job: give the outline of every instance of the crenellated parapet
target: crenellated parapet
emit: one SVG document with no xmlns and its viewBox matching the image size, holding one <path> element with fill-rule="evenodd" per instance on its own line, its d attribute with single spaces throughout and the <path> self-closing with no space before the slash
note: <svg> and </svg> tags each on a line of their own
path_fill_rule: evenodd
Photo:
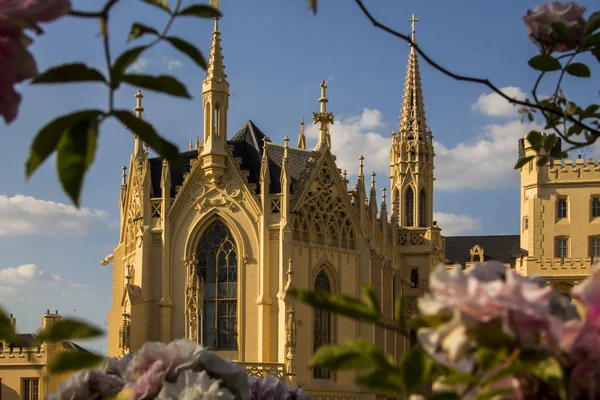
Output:
<svg viewBox="0 0 600 400">
<path fill-rule="evenodd" d="M 584 180 L 589 181 L 591 180 L 600 181 L 600 160 L 592 158 L 585 160 L 582 157 L 574 160 L 569 159 L 563 160 L 550 160 L 548 164 L 541 169 L 542 176 L 539 179 L 549 182 L 560 182 L 579 181 Z M 542 171 L 548 171 L 545 173 Z"/>
<path fill-rule="evenodd" d="M 515 267 L 519 273 L 529 276 L 534 275 L 559 277 L 560 276 L 580 276 L 584 277 L 589 275 L 594 265 L 594 261 L 599 261 L 589 257 L 554 258 L 544 257 L 539 258 L 533 257 L 523 257 L 516 260 Z"/>
</svg>

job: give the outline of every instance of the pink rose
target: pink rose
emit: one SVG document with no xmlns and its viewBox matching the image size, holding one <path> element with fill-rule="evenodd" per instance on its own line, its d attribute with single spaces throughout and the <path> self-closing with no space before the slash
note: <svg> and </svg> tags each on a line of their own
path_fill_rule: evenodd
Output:
<svg viewBox="0 0 600 400">
<path fill-rule="evenodd" d="M 528 10 L 526 16 L 522 18 L 528 28 L 528 35 L 531 40 L 542 47 L 547 54 L 554 51 L 563 52 L 570 50 L 570 47 L 559 39 L 554 32 L 551 25 L 556 22 L 564 22 L 568 29 L 569 36 L 576 46 L 583 42 L 583 34 L 586 21 L 583 17 L 586 8 L 574 2 L 561 3 L 556 1 L 549 1 L 549 4 L 543 4 L 536 7 L 532 10 Z"/>
<path fill-rule="evenodd" d="M 24 80 L 37 76 L 37 69 L 35 61 L 32 56 L 27 50 L 27 46 L 32 42 L 22 31 L 8 31 L 4 34 L 0 34 L 0 114 L 4 119 L 8 123 L 12 122 L 16 117 L 21 97 L 14 89 L 15 84 Z"/>
<path fill-rule="evenodd" d="M 41 22 L 50 22 L 67 14 L 71 8 L 71 0 L 0 0 L 0 26 L 16 29 L 33 29 L 41 33 L 41 29 L 37 24 Z"/>
<path fill-rule="evenodd" d="M 590 323 L 594 323 L 600 319 L 600 269 L 597 263 L 591 274 L 580 284 L 575 287 L 572 291 L 573 297 L 582 303 L 586 308 L 586 318 Z"/>
</svg>

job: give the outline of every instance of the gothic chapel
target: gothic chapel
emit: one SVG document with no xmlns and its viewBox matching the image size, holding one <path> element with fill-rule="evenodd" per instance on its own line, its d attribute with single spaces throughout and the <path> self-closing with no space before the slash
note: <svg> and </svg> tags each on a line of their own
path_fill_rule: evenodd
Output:
<svg viewBox="0 0 600 400">
<path fill-rule="evenodd" d="M 410 48 L 399 130 L 392 132 L 390 200 L 389 211 L 384 187 L 381 206 L 377 204 L 374 173 L 366 183 L 362 155 L 358 161 L 358 182 L 350 184 L 331 151 L 333 114 L 327 111 L 326 82 L 320 83 L 320 110 L 312 115 L 318 127 L 320 136 L 314 149 L 307 149 L 302 122 L 296 148 L 285 137 L 282 145 L 273 142 L 250 119 L 233 136 L 228 135 L 228 101 L 230 89 L 223 61 L 220 33 L 215 19 L 208 69 L 202 88 L 202 106 L 204 110 L 204 137 L 183 154 L 187 170 L 181 175 L 161 158 L 149 158 L 141 140 L 136 137 L 128 175 L 124 166 L 120 200 L 120 240 L 113 253 L 113 303 L 108 315 L 109 355 L 120 356 L 137 350 L 147 341 L 168 342 L 185 336 L 226 358 L 242 363 L 251 375 L 273 374 L 301 386 L 317 399 L 374 399 L 375 394 L 359 390 L 354 383 L 356 372 L 337 372 L 306 367 L 318 346 L 358 338 L 366 339 L 398 360 L 409 343 L 403 337 L 370 324 L 356 322 L 297 303 L 287 293 L 290 286 L 360 296 L 360 285 L 368 283 L 376 289 L 385 324 L 393 324 L 394 296 L 407 295 L 407 313 L 416 313 L 416 298 L 423 294 L 431 268 L 444 261 L 443 239 L 433 217 L 433 136 L 426 123 L 417 52 Z M 142 119 L 142 94 L 138 91 L 135 112 Z"/>
</svg>

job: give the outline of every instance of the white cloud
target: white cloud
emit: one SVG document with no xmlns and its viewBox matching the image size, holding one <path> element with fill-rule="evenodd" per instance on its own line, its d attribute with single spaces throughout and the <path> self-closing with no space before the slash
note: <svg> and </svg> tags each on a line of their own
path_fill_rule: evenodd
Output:
<svg viewBox="0 0 600 400">
<path fill-rule="evenodd" d="M 36 281 L 55 282 L 61 281 L 59 275 L 48 274 L 38 269 L 37 265 L 33 264 L 25 264 L 20 266 L 2 269 L 0 269 L 0 282 L 5 282 L 13 284 L 19 284 L 28 283 Z"/>
<path fill-rule="evenodd" d="M 170 59 L 166 57 L 163 58 L 163 59 L 167 64 L 168 70 L 172 70 L 179 69 L 183 67 L 183 63 L 180 61 L 176 59 Z"/>
<path fill-rule="evenodd" d="M 474 235 L 481 234 L 482 228 L 482 220 L 478 217 L 472 217 L 465 215 L 460 215 L 449 213 L 434 212 L 433 218 L 442 229 L 442 235 L 447 236 Z"/>
<path fill-rule="evenodd" d="M 509 102 L 496 93 L 493 92 L 488 94 L 482 94 L 474 104 L 472 104 L 472 109 L 479 111 L 485 115 L 497 117 L 513 117 L 518 115 L 518 107 Z M 524 100 L 528 95 L 518 87 L 508 86 L 500 89 L 504 93 L 510 97 L 520 100 Z"/>
<path fill-rule="evenodd" d="M 72 288 L 80 288 L 82 289 L 89 288 L 89 285 L 87 284 L 74 283 L 69 286 Z"/>
<path fill-rule="evenodd" d="M 130 65 L 129 69 L 130 69 L 136 72 L 142 72 L 146 70 L 148 66 L 152 63 L 151 60 L 144 58 L 138 58 L 134 63 Z"/>
<path fill-rule="evenodd" d="M 389 150 L 391 143 L 391 137 L 385 137 L 372 130 L 383 127 L 382 115 L 379 110 L 365 108 L 360 116 L 351 116 L 337 120 L 329 127 L 332 144 L 332 152 L 336 155 L 338 168 L 347 170 L 349 175 L 356 175 L 359 163 L 358 159 L 361 154 L 365 157 L 365 173 L 372 171 L 384 176 L 386 182 L 389 175 Z M 306 131 L 307 137 L 314 146 L 319 135 L 317 125 L 310 125 Z"/>
<path fill-rule="evenodd" d="M 107 225 L 111 224 L 108 214 L 102 210 L 83 208 L 78 209 L 71 205 L 56 202 L 37 199 L 29 196 L 17 195 L 10 197 L 0 194 L 0 236 L 9 236 L 32 235 L 36 234 L 70 236 L 83 236 L 90 230 L 95 223 L 101 223 Z"/>
<path fill-rule="evenodd" d="M 541 130 L 542 126 L 535 124 L 523 124 L 518 120 L 500 124 L 488 125 L 482 128 L 482 134 L 473 141 L 459 143 L 450 149 L 438 142 L 434 143 L 436 157 L 435 162 L 435 188 L 440 190 L 453 191 L 464 189 L 494 189 L 512 185 L 517 181 L 519 174 L 513 169 L 518 157 L 518 139 L 523 138 L 530 130 Z"/>
<path fill-rule="evenodd" d="M 11 300 L 22 300 L 26 298 L 27 297 L 25 294 L 18 290 L 14 288 L 5 286 L 0 286 L 0 299 L 4 302 Z"/>
</svg>

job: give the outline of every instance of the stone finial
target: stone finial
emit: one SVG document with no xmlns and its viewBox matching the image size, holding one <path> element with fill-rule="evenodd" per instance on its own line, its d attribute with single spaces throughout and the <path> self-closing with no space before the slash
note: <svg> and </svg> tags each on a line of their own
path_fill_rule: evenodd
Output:
<svg viewBox="0 0 600 400">
<path fill-rule="evenodd" d="M 127 185 L 127 175 L 126 170 L 127 172 L 127 168 L 124 164 L 121 168 L 122 170 L 122 176 L 121 186 L 123 186 L 123 187 Z"/>
<path fill-rule="evenodd" d="M 362 155 L 360 155 L 359 160 L 359 175 L 358 173 L 359 179 L 361 178 L 364 179 L 364 156 Z"/>
<path fill-rule="evenodd" d="M 268 139 L 265 137 L 264 136 L 262 140 L 263 142 L 263 154 L 262 156 L 265 160 L 267 157 L 267 145 Z"/>
<path fill-rule="evenodd" d="M 192 151 L 193 149 L 193 142 L 192 138 L 190 138 L 189 145 L 189 150 Z"/>
<path fill-rule="evenodd" d="M 327 86 L 324 80 L 323 80 L 320 86 L 321 90 L 321 96 L 318 100 L 320 104 L 320 112 L 316 113 L 313 113 L 313 118 L 314 124 L 319 124 L 319 140 L 315 149 L 318 151 L 324 148 L 330 148 L 329 129 L 329 124 L 334 124 L 334 118 L 333 113 L 327 112 L 326 105 L 328 101 L 326 94 L 326 90 Z"/>
<path fill-rule="evenodd" d="M 196 138 L 196 150 L 199 151 L 200 147 L 199 135 L 197 135 Z"/>
<path fill-rule="evenodd" d="M 306 139 L 304 129 L 305 128 L 304 124 L 304 120 L 305 119 L 301 118 L 300 128 L 300 132 L 298 138 L 298 148 L 302 149 L 306 149 Z"/>
<path fill-rule="evenodd" d="M 136 116 L 141 119 L 144 109 L 142 106 L 142 98 L 144 97 L 141 92 L 141 88 L 140 90 L 139 88 L 135 96 L 136 100 L 136 106 L 134 109 L 135 113 L 136 111 Z"/>
<path fill-rule="evenodd" d="M 419 22 L 419 19 L 416 18 L 415 14 L 412 14 L 411 18 L 408 22 L 412 23 L 411 24 L 411 38 L 414 44 L 415 40 L 415 32 L 416 32 L 415 28 L 416 22 Z"/>
<path fill-rule="evenodd" d="M 386 199 L 386 193 L 387 189 L 384 187 L 382 187 L 382 203 L 385 203 Z"/>
<path fill-rule="evenodd" d="M 371 178 L 371 189 L 375 190 L 375 178 L 376 174 L 374 171 L 370 174 Z"/>
</svg>

